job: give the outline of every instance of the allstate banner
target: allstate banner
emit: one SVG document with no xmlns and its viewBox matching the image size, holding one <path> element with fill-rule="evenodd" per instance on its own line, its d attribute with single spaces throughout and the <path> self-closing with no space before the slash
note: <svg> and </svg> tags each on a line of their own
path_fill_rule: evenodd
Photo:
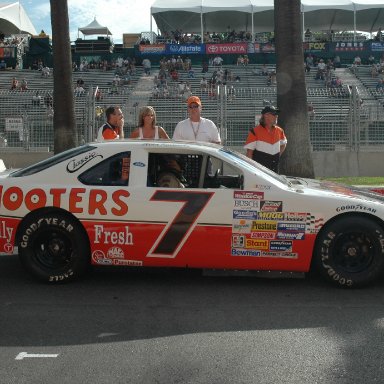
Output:
<svg viewBox="0 0 384 384">
<path fill-rule="evenodd" d="M 167 44 L 166 53 L 166 54 L 177 55 L 183 55 L 200 54 L 204 54 L 205 52 L 205 45 L 203 44 Z"/>
<path fill-rule="evenodd" d="M 205 53 L 208 54 L 220 55 L 227 54 L 247 54 L 248 50 L 247 49 L 247 45 L 249 45 L 245 42 L 246 43 L 236 43 L 214 44 L 205 44 L 206 48 Z"/>
</svg>

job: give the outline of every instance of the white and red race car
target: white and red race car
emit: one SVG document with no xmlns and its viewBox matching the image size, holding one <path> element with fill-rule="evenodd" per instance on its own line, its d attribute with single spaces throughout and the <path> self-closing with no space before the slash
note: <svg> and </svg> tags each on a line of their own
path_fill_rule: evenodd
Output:
<svg viewBox="0 0 384 384">
<path fill-rule="evenodd" d="M 251 271 L 307 272 L 314 266 L 324 277 L 337 284 L 348 287 L 365 285 L 378 279 L 384 268 L 384 210 L 383 197 L 375 193 L 332 183 L 281 176 L 274 173 L 242 155 L 220 146 L 186 142 L 129 140 L 88 144 L 62 153 L 24 169 L 3 173 L 0 177 L 0 253 L 18 254 L 24 267 L 36 278 L 51 283 L 67 281 L 80 277 L 90 265 L 173 267 Z"/>
</svg>

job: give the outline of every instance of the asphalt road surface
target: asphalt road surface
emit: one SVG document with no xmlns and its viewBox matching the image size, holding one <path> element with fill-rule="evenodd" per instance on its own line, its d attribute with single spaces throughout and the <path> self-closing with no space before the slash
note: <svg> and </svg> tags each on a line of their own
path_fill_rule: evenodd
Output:
<svg viewBox="0 0 384 384">
<path fill-rule="evenodd" d="M 317 278 L 295 279 L 265 279 L 250 277 L 203 277 L 199 271 L 127 269 L 96 269 L 81 281 L 65 285 L 53 286 L 37 283 L 24 274 L 16 257 L 0 257 L 0 384 L 47 383 L 93 384 L 102 383 L 179 384 L 292 383 L 365 383 L 384 383 L 384 280 L 372 287 L 358 290 L 347 290 L 334 287 Z"/>
</svg>

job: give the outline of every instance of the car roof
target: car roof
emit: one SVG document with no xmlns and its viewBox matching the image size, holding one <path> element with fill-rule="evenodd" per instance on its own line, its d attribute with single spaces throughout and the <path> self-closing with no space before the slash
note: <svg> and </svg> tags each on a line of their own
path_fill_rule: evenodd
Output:
<svg viewBox="0 0 384 384">
<path fill-rule="evenodd" d="M 121 139 L 117 140 L 113 140 L 100 142 L 93 142 L 88 144 L 95 145 L 99 147 L 110 146 L 121 146 L 127 144 L 131 146 L 150 148 L 150 147 L 157 148 L 161 147 L 164 148 L 182 149 L 197 150 L 212 149 L 216 151 L 224 147 L 221 145 L 212 143 L 178 140 L 177 141 L 173 140 L 163 139 L 165 140 L 155 140 L 147 139 L 149 140 L 127 139 Z"/>
</svg>

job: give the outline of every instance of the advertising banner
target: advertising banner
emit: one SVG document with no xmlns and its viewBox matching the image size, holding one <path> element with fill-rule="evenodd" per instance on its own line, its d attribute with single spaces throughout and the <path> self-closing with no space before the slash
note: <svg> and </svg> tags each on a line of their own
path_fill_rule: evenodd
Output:
<svg viewBox="0 0 384 384">
<path fill-rule="evenodd" d="M 166 53 L 166 54 L 177 55 L 183 55 L 200 54 L 204 54 L 205 52 L 205 45 L 203 44 L 167 44 Z"/>
<path fill-rule="evenodd" d="M 138 47 L 140 54 L 146 55 L 149 54 L 165 54 L 166 50 L 166 45 L 164 44 L 153 44 L 149 45 L 139 45 Z"/>
<path fill-rule="evenodd" d="M 334 44 L 334 50 L 337 52 L 361 52 L 365 50 L 363 42 L 337 42 L 332 44 Z"/>
<path fill-rule="evenodd" d="M 235 43 L 213 44 L 205 44 L 206 48 L 205 53 L 208 54 L 216 55 L 231 54 L 247 54 L 247 44 L 245 41 L 244 43 L 240 42 L 239 43 Z"/>
</svg>

